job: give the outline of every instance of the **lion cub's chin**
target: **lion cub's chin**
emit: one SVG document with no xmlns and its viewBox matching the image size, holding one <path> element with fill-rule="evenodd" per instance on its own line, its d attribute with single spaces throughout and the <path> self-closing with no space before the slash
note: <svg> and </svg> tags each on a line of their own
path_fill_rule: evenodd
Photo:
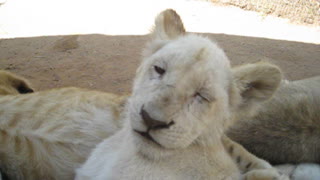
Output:
<svg viewBox="0 0 320 180">
<path fill-rule="evenodd" d="M 168 157 L 173 155 L 178 152 L 182 148 L 168 148 L 161 144 L 155 140 L 154 139 L 152 140 L 149 138 L 142 135 L 134 130 L 132 132 L 133 142 L 136 147 L 136 151 L 143 156 L 149 159 L 156 160 L 158 160 L 164 158 L 168 158 Z"/>
</svg>

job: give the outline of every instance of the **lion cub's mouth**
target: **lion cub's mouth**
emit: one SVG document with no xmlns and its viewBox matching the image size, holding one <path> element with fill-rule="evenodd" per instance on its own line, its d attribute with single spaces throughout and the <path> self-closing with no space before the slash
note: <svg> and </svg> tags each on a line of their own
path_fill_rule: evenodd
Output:
<svg viewBox="0 0 320 180">
<path fill-rule="evenodd" d="M 162 147 L 161 144 L 160 144 L 156 141 L 150 136 L 149 131 L 145 132 L 137 131 L 139 130 L 134 130 L 134 132 L 138 133 L 140 135 L 144 138 Z"/>
</svg>

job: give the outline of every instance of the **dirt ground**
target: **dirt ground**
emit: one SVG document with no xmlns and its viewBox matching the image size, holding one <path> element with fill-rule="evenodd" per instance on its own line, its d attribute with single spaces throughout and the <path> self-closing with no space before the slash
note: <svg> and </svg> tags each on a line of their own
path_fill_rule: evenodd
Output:
<svg viewBox="0 0 320 180">
<path fill-rule="evenodd" d="M 60 36 L 41 37 L 6 39 L 0 39 L 0 69 L 4 69 L 21 75 L 30 80 L 36 90 L 42 90 L 60 87 L 73 86 L 101 90 L 121 94 L 129 92 L 135 72 L 141 58 L 141 52 L 149 36 L 111 36 L 92 34 L 94 35 Z M 216 40 L 225 51 L 231 61 L 232 65 L 237 65 L 249 62 L 255 62 L 261 60 L 266 60 L 274 63 L 280 66 L 283 70 L 285 77 L 291 80 L 300 79 L 317 75 L 320 75 L 320 45 L 286 41 L 226 35 L 222 34 L 204 34 L 214 40 Z"/>
</svg>

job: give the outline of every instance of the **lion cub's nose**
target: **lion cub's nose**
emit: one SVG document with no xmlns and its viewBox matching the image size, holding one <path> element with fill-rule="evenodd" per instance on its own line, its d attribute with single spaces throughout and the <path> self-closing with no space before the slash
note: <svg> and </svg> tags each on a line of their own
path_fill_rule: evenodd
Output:
<svg viewBox="0 0 320 180">
<path fill-rule="evenodd" d="M 169 123 L 164 122 L 162 121 L 156 120 L 151 117 L 148 112 L 143 109 L 143 108 L 142 106 L 140 113 L 141 116 L 144 122 L 148 129 L 148 130 L 153 129 L 159 129 L 168 128 L 172 125 L 175 123 L 172 121 Z"/>
</svg>

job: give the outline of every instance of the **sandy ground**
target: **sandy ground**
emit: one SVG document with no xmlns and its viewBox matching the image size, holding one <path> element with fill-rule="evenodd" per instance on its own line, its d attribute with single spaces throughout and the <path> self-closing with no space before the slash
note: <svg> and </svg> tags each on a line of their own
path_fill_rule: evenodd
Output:
<svg viewBox="0 0 320 180">
<path fill-rule="evenodd" d="M 320 32 L 319 27 L 308 27 L 292 25 L 285 20 L 269 17 L 263 17 L 256 13 L 244 11 L 236 8 L 222 7 L 216 7 L 204 2 L 181 0 L 173 1 L 120 0 L 93 1 L 73 0 L 66 1 L 58 0 L 54 1 L 42 0 L 9 0 L 0 7 L 0 45 L 0 69 L 5 69 L 22 75 L 29 79 L 34 85 L 35 89 L 40 90 L 68 86 L 75 86 L 101 90 L 122 94 L 130 91 L 131 83 L 140 60 L 140 53 L 148 39 L 147 33 L 153 23 L 154 16 L 162 10 L 169 7 L 176 9 L 184 21 L 188 31 L 198 32 L 218 42 L 225 50 L 233 65 L 262 60 L 270 61 L 280 66 L 283 70 L 286 78 L 291 80 L 320 75 Z"/>
</svg>

